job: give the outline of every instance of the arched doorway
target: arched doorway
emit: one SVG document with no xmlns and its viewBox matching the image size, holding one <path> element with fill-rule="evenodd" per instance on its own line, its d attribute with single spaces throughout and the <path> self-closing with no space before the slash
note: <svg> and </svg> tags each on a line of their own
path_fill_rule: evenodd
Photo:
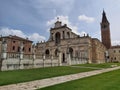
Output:
<svg viewBox="0 0 120 90">
<path fill-rule="evenodd" d="M 73 56 L 73 50 L 70 46 L 69 51 L 71 59 Z"/>
<path fill-rule="evenodd" d="M 49 57 L 50 53 L 48 49 L 45 51 L 46 58 L 47 57 Z"/>
<path fill-rule="evenodd" d="M 55 57 L 57 57 L 59 53 L 58 54 L 58 49 L 56 49 L 55 52 Z"/>
<path fill-rule="evenodd" d="M 67 37 L 70 38 L 70 34 L 71 33 L 67 32 Z"/>
<path fill-rule="evenodd" d="M 65 63 L 65 54 L 63 52 L 62 59 L 62 63 Z"/>
<path fill-rule="evenodd" d="M 58 44 L 60 43 L 60 36 L 61 36 L 59 32 L 58 31 L 55 35 L 55 43 Z"/>
</svg>

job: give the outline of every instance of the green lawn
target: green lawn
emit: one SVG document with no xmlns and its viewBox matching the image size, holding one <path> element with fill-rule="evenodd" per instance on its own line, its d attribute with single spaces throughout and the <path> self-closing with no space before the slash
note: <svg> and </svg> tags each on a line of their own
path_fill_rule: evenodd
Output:
<svg viewBox="0 0 120 90">
<path fill-rule="evenodd" d="M 84 72 L 92 70 L 96 70 L 91 68 L 87 68 L 81 67 L 83 68 L 79 67 L 80 66 L 91 67 L 96 67 L 103 68 L 110 67 L 111 63 L 106 63 L 108 64 L 85 64 L 77 65 L 79 66 L 78 67 L 65 66 L 57 67 L 55 67 L 42 68 L 34 69 L 20 70 L 6 71 L 0 72 L 0 86 L 2 85 L 6 85 L 16 83 L 25 82 L 30 81 L 43 79 L 53 77 L 72 74 L 83 72 Z M 114 64 L 113 62 L 112 65 Z M 119 63 L 114 63 L 117 64 Z"/>
<path fill-rule="evenodd" d="M 114 71 L 113 71 L 101 74 L 94 76 L 89 77 L 77 80 L 72 81 L 65 83 L 60 84 L 53 86 L 48 87 L 40 89 L 41 90 L 120 90 L 120 70 L 116 70 Z"/>
<path fill-rule="evenodd" d="M 83 64 L 73 65 L 76 66 L 81 66 L 90 67 L 103 68 L 111 68 L 111 65 L 115 65 L 120 66 L 120 63 L 105 63 L 101 64 Z"/>
<path fill-rule="evenodd" d="M 89 71 L 94 69 L 86 68 L 78 68 L 66 66 L 62 66 L 60 67 L 52 67 L 44 68 L 32 69 L 22 70 L 6 71 L 0 72 L 0 86 L 3 85 L 11 84 L 16 83 L 24 82 L 29 81 L 38 80 L 40 79 L 52 77 L 65 75 L 77 73 Z"/>
</svg>

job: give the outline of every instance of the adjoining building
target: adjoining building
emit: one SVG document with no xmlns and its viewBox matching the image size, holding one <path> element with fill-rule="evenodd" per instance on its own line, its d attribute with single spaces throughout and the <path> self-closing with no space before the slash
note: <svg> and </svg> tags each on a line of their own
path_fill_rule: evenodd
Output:
<svg viewBox="0 0 120 90">
<path fill-rule="evenodd" d="M 23 45 L 23 50 L 22 50 L 24 54 L 32 54 L 32 45 L 33 41 L 27 39 L 29 38 L 26 38 L 26 39 L 16 36 L 8 35 L 10 36 L 6 36 L 0 37 L 0 41 L 3 42 L 5 42 L 7 45 L 7 53 L 19 53 L 20 51 L 20 46 Z"/>
<path fill-rule="evenodd" d="M 27 39 L 22 38 L 17 36 L 13 36 L 11 35 L 9 36 L 4 36 L 2 37 L 1 35 L 0 40 L 0 70 L 10 70 L 19 69 L 23 69 L 27 67 L 32 67 L 32 61 L 31 61 L 33 58 L 33 56 L 32 43 L 33 42 Z"/>
<path fill-rule="evenodd" d="M 120 46 L 118 45 L 116 46 L 112 46 L 109 50 L 109 61 L 112 62 L 120 62 Z"/>
</svg>

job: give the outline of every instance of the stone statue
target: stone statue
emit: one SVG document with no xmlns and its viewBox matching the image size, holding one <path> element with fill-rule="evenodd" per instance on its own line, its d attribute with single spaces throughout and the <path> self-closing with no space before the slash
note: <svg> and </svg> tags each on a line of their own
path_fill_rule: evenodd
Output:
<svg viewBox="0 0 120 90">
<path fill-rule="evenodd" d="M 7 43 L 3 38 L 2 45 L 2 50 L 3 52 L 7 52 Z"/>
<path fill-rule="evenodd" d="M 23 52 L 23 42 L 21 42 L 20 45 L 20 52 Z"/>
</svg>

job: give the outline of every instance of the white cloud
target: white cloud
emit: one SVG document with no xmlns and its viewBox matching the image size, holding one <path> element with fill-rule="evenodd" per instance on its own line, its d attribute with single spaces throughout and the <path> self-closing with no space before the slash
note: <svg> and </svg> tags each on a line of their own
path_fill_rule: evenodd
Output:
<svg viewBox="0 0 120 90">
<path fill-rule="evenodd" d="M 0 30 L 0 34 L 4 36 L 12 35 L 16 35 L 22 37 L 24 37 L 25 39 L 26 35 L 20 30 L 18 30 L 10 29 L 6 27 L 5 28 L 1 28 Z"/>
<path fill-rule="evenodd" d="M 81 36 L 87 36 L 87 33 L 84 31 L 83 31 L 78 34 Z"/>
<path fill-rule="evenodd" d="M 63 0 L 65 1 L 59 0 L 50 0 L 50 2 L 51 2 L 57 7 L 62 10 L 62 12 L 67 14 L 71 12 L 71 11 L 74 6 L 75 0 Z"/>
<path fill-rule="evenodd" d="M 92 17 L 89 17 L 85 15 L 81 15 L 77 18 L 81 21 L 84 21 L 88 23 L 91 23 L 95 21 L 96 20 Z"/>
<path fill-rule="evenodd" d="M 113 42 L 112 40 L 112 45 L 115 46 L 116 45 L 120 45 L 120 40 L 114 40 Z"/>
<path fill-rule="evenodd" d="M 33 42 L 42 41 L 46 39 L 45 37 L 40 35 L 37 33 L 35 33 L 28 35 L 24 33 L 20 30 L 11 29 L 6 27 L 2 28 L 0 28 L 0 35 L 5 36 L 11 35 L 15 35 L 23 38 L 27 38 L 28 36 L 29 40 L 35 41 Z"/>
<path fill-rule="evenodd" d="M 80 33 L 78 31 L 78 27 L 74 25 L 69 21 L 69 17 L 67 16 L 60 15 L 58 16 L 53 18 L 52 20 L 48 21 L 47 22 L 47 26 L 53 26 L 56 21 L 57 21 L 57 17 L 59 17 L 59 21 L 63 22 L 61 23 L 63 24 L 67 24 L 68 27 L 72 29 L 73 32 L 80 35 Z"/>
<path fill-rule="evenodd" d="M 101 31 L 97 31 L 97 32 L 92 33 L 92 37 L 95 38 L 99 38 L 97 39 L 101 40 Z"/>
<path fill-rule="evenodd" d="M 46 39 L 44 36 L 41 36 L 37 33 L 33 33 L 33 34 L 29 36 L 30 41 L 31 40 L 38 41 L 42 41 Z"/>
</svg>

